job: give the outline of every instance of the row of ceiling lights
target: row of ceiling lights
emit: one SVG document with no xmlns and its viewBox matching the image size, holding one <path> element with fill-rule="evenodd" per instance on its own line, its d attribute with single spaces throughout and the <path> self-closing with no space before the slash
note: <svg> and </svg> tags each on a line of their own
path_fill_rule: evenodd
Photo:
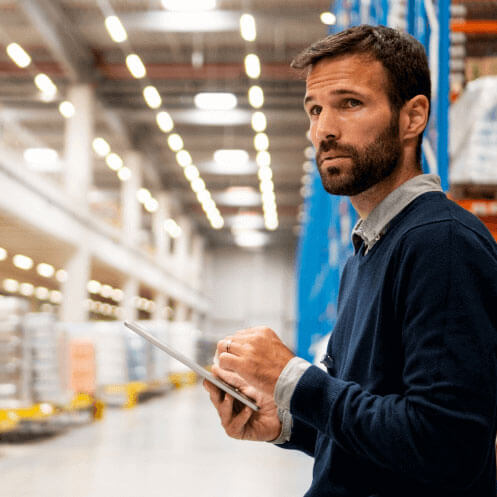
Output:
<svg viewBox="0 0 497 497">
<path fill-rule="evenodd" d="M 120 181 L 126 181 L 130 179 L 132 174 L 129 168 L 125 166 L 122 158 L 116 153 L 112 151 L 108 142 L 101 137 L 96 137 L 92 143 L 93 149 L 98 156 L 105 159 L 107 166 L 116 173 Z M 49 167 L 55 164 L 59 158 L 56 150 L 41 148 L 31 148 L 24 151 L 24 157 L 29 164 Z M 42 99 L 46 101 L 53 100 L 58 90 L 55 84 L 45 73 L 38 73 L 34 78 L 35 84 L 42 94 Z M 27 68 L 32 62 L 31 56 L 18 44 L 14 42 L 6 46 L 6 52 L 16 65 L 22 68 Z M 137 193 L 138 200 L 142 203 L 148 212 L 155 212 L 158 207 L 158 201 L 145 189 L 140 189 Z M 75 115 L 74 105 L 66 99 L 59 104 L 59 111 L 64 118 L 69 119 Z M 174 219 L 170 219 L 165 222 L 165 230 L 175 239 L 181 235 L 181 230 Z M 157 122 L 162 128 L 167 129 L 172 126 L 167 113 L 158 113 Z M 182 141 L 178 134 L 171 134 L 169 140 L 171 148 L 176 148 L 179 154 L 182 147 Z M 156 105 L 157 98 L 149 87 L 144 90 L 145 98 L 150 105 Z M 197 184 L 193 186 L 200 191 L 201 187 Z M 146 195 L 145 201 L 140 200 Z M 207 194 L 203 194 L 204 199 Z"/>
<path fill-rule="evenodd" d="M 174 126 L 174 122 L 169 113 L 163 110 L 156 114 L 156 124 L 162 132 L 168 135 L 168 144 L 171 150 L 176 153 L 176 161 L 183 169 L 184 174 L 197 198 L 211 225 L 215 229 L 221 229 L 224 225 L 224 221 L 216 204 L 202 179 L 198 169 L 194 164 L 190 153 L 185 149 L 182 137 L 177 133 L 172 133 Z M 105 26 L 112 40 L 117 43 L 122 43 L 128 40 L 127 32 L 118 16 L 110 15 L 105 18 Z M 136 79 L 141 80 L 147 76 L 147 70 L 140 57 L 134 53 L 130 53 L 125 57 L 126 65 L 131 75 Z M 158 110 L 162 105 L 162 99 L 157 89 L 151 85 L 146 85 L 143 89 L 143 96 L 146 103 L 152 110 Z"/>
</svg>

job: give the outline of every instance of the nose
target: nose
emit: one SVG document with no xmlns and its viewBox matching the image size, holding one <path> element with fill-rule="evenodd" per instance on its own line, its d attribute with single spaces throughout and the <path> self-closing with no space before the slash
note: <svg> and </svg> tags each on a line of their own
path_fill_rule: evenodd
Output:
<svg viewBox="0 0 497 497">
<path fill-rule="evenodd" d="M 314 146 L 319 146 L 320 143 L 331 139 L 338 140 L 340 135 L 337 120 L 335 114 L 331 111 L 323 109 L 320 114 L 318 118 L 315 122 L 315 126 L 314 133 L 310 132 L 313 136 L 314 140 Z"/>
</svg>

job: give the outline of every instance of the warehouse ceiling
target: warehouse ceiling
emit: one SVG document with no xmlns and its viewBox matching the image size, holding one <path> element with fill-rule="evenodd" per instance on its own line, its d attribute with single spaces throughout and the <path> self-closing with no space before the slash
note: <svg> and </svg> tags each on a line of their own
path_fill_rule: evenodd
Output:
<svg viewBox="0 0 497 497">
<path fill-rule="evenodd" d="M 52 147 L 63 157 L 65 120 L 59 112 L 59 104 L 66 99 L 70 87 L 76 83 L 89 83 L 94 86 L 97 100 L 96 136 L 104 137 L 114 152 L 125 158 L 128 149 L 140 150 L 145 158 L 144 185 L 154 194 L 165 190 L 173 196 L 178 209 L 187 214 L 212 244 L 234 244 L 233 230 L 238 223 L 258 229 L 271 244 L 293 244 L 296 238 L 305 158 L 307 121 L 302 109 L 304 83 L 301 75 L 288 68 L 292 58 L 309 43 L 325 35 L 327 30 L 319 15 L 330 8 L 330 0 L 217 0 L 215 8 L 196 15 L 167 10 L 162 0 L 0 0 L 0 42 L 4 47 L 13 42 L 20 44 L 32 58 L 32 64 L 25 69 L 16 66 L 3 49 L 0 55 L 0 140 L 4 146 L 21 151 L 29 147 Z M 278 227 L 265 229 L 251 117 L 257 109 L 265 114 Z M 171 132 L 179 134 L 225 222 L 221 229 L 213 229 L 166 139 Z M 120 180 L 103 159 L 94 154 L 94 192 L 91 198 L 100 215 L 116 224 L 119 217 Z M 236 95 L 238 105 L 232 110 L 212 113 L 196 108 L 194 98 L 200 92 L 227 92 Z M 51 101 L 45 101 L 32 80 L 39 71 L 47 74 L 57 86 L 58 92 Z M 221 149 L 241 149 L 248 153 L 248 163 L 228 161 L 224 166 L 214 162 L 214 152 Z M 107 16 L 119 17 L 129 38 L 120 44 L 112 40 L 103 23 Z M 245 13 L 254 15 L 257 36 L 254 42 L 241 39 L 240 16 Z M 137 80 L 128 69 L 124 60 L 129 53 L 137 53 L 146 67 L 146 77 Z M 256 53 L 261 62 L 261 76 L 255 79 L 248 78 L 243 59 L 250 53 Z M 155 86 L 163 100 L 157 111 L 147 106 L 142 91 L 148 85 Z M 159 129 L 155 118 L 158 111 L 168 111 L 175 128 L 168 134 Z M 248 89 L 256 84 L 263 90 L 264 104 L 259 110 L 249 103 Z M 145 212 L 144 223 L 150 225 L 150 215 Z M 60 181 L 61 172 L 48 173 Z"/>
</svg>

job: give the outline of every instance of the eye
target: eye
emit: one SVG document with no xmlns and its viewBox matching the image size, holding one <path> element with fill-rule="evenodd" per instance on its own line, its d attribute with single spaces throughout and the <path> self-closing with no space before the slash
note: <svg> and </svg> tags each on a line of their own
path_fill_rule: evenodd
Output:
<svg viewBox="0 0 497 497">
<path fill-rule="evenodd" d="M 350 108 L 354 108 L 359 106 L 362 105 L 362 102 L 354 98 L 348 98 L 344 100 L 344 107 Z"/>
<path fill-rule="evenodd" d="M 309 115 L 312 116 L 316 116 L 320 114 L 322 108 L 320 106 L 316 105 L 313 105 L 308 111 Z"/>
</svg>

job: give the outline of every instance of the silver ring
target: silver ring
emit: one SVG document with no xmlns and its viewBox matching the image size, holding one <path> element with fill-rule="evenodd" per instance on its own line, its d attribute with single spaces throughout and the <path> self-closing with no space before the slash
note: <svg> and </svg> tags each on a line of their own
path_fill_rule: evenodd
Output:
<svg viewBox="0 0 497 497">
<path fill-rule="evenodd" d="M 230 353 L 230 349 L 232 342 L 232 340 L 228 340 L 227 343 L 226 348 L 226 352 L 229 353 Z"/>
</svg>

